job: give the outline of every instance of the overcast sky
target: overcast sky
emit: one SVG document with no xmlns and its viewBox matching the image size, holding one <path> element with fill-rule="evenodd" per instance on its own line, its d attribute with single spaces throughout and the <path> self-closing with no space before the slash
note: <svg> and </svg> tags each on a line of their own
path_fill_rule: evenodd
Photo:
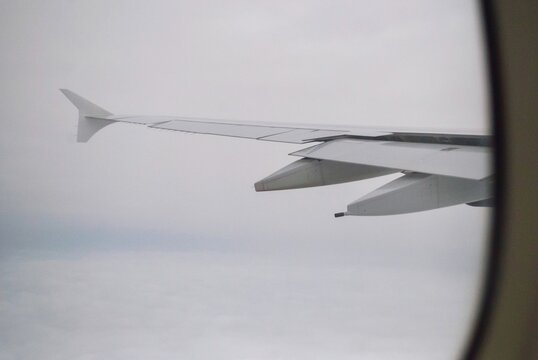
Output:
<svg viewBox="0 0 538 360">
<path fill-rule="evenodd" d="M 256 193 L 252 184 L 296 159 L 286 155 L 302 146 L 154 130 L 122 123 L 108 127 L 86 144 L 75 143 L 77 111 L 57 89 L 67 87 L 115 113 L 195 116 L 247 120 L 315 123 L 481 132 L 489 131 L 481 37 L 476 4 L 470 1 L 151 1 L 0 1 L 0 122 L 0 359 L 453 359 L 460 351 L 471 321 L 478 292 L 489 210 L 462 206 L 400 216 L 333 218 L 332 214 L 398 175 L 347 184 L 290 191 Z"/>
</svg>

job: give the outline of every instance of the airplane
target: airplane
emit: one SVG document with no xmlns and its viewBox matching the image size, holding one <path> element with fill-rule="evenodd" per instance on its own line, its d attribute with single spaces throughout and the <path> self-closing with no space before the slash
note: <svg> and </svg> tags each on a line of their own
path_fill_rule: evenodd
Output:
<svg viewBox="0 0 538 360">
<path fill-rule="evenodd" d="M 345 126 L 297 125 L 278 123 L 259 123 L 185 117 L 159 116 L 115 115 L 71 91 L 66 89 L 59 89 L 79 110 L 77 142 L 86 142 L 96 133 L 107 125 L 119 122 L 145 125 L 151 128 L 201 134 L 208 134 L 268 141 L 312 145 L 290 154 L 301 158 L 259 181 L 254 186 L 256 191 L 268 191 L 303 188 L 335 184 L 367 179 L 394 173 L 403 173 L 399 177 L 349 204 L 345 212 L 336 213 L 335 218 L 349 215 L 362 216 L 394 215 L 429 210 L 461 204 L 480 207 L 491 207 L 494 203 L 492 192 L 494 176 L 491 165 L 491 136 L 487 135 L 407 132 Z"/>
</svg>

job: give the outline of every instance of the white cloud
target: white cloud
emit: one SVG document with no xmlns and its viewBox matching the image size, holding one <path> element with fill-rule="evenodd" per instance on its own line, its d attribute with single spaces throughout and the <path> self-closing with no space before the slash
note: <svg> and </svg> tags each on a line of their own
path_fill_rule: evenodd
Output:
<svg viewBox="0 0 538 360">
<path fill-rule="evenodd" d="M 419 265 L 413 269 L 387 263 L 376 266 L 358 261 L 354 264 L 323 263 L 314 258 L 303 260 L 254 254 L 184 253 L 135 252 L 114 254 L 98 253 L 75 258 L 35 257 L 12 259 L 2 264 L 0 308 L 1 359 L 33 359 L 38 353 L 40 359 L 167 359 L 174 358 L 197 359 L 336 359 L 359 358 L 444 359 L 453 358 L 464 335 L 477 278 L 432 265 Z"/>
</svg>

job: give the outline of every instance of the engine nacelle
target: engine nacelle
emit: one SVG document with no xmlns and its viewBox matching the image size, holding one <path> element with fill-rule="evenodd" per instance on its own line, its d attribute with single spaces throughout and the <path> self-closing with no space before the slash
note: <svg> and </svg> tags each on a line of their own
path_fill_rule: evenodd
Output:
<svg viewBox="0 0 538 360">
<path fill-rule="evenodd" d="M 373 166 L 352 164 L 333 161 L 304 158 L 292 163 L 263 179 L 255 183 L 255 191 L 266 191 L 292 189 L 311 187 L 335 184 L 371 178 L 398 172 L 398 170 L 377 167 Z"/>
</svg>

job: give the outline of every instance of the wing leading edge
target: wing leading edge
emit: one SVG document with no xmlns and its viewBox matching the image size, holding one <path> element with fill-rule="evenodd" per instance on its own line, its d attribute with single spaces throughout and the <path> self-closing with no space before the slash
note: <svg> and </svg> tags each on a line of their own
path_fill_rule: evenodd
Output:
<svg viewBox="0 0 538 360">
<path fill-rule="evenodd" d="M 360 180 L 401 172 L 402 176 L 348 205 L 346 212 L 338 213 L 337 217 L 345 215 L 393 215 L 428 210 L 465 203 L 475 206 L 491 206 L 493 202 L 491 188 L 493 176 L 489 136 L 459 134 L 413 133 L 341 126 L 330 127 L 315 125 L 293 125 L 278 123 L 261 123 L 184 117 L 115 115 L 68 90 L 62 89 L 63 93 L 79 110 L 77 142 L 86 142 L 103 127 L 118 122 L 141 124 L 152 128 L 192 133 L 226 136 L 268 141 L 304 144 L 313 142 L 317 144 L 290 154 L 301 158 L 256 183 L 256 191 L 282 190 L 327 185 Z"/>
</svg>

